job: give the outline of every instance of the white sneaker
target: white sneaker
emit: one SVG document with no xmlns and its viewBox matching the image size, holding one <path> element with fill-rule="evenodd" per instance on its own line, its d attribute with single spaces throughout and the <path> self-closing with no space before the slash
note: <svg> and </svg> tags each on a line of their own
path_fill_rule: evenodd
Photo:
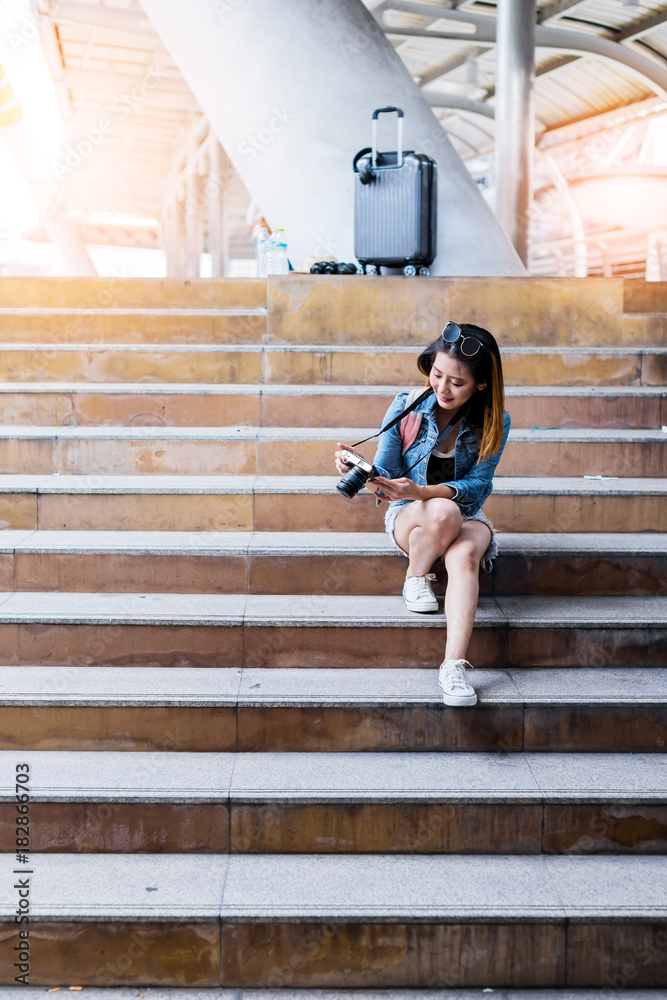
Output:
<svg viewBox="0 0 667 1000">
<path fill-rule="evenodd" d="M 438 682 L 443 694 L 444 704 L 451 706 L 471 706 L 477 704 L 477 695 L 474 689 L 467 680 L 465 666 L 473 667 L 470 663 L 463 659 L 454 660 L 450 659 L 440 666 Z"/>
<path fill-rule="evenodd" d="M 438 610 L 438 604 L 430 582 L 436 580 L 436 573 L 429 573 L 424 576 L 406 577 L 403 589 L 403 597 L 408 610 L 416 612 L 429 612 Z"/>
</svg>

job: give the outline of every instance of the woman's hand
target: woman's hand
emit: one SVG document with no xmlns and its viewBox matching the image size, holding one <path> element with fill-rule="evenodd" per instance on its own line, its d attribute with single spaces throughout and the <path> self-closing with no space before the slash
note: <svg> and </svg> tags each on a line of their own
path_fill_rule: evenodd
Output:
<svg viewBox="0 0 667 1000">
<path fill-rule="evenodd" d="M 346 474 L 353 467 L 346 464 L 342 459 L 342 449 L 346 449 L 350 451 L 354 450 L 351 445 L 339 442 L 337 442 L 339 450 L 335 452 L 334 457 L 336 468 L 340 475 Z M 365 489 L 382 499 L 387 500 L 388 498 L 381 494 L 379 485 L 376 485 L 375 481 L 368 480 L 365 485 Z"/>
<path fill-rule="evenodd" d="M 384 494 L 376 480 L 369 480 L 365 483 L 365 489 L 374 494 L 377 498 L 381 500 L 388 501 L 389 498 Z"/>
<path fill-rule="evenodd" d="M 350 471 L 352 467 L 344 462 L 342 459 L 342 450 L 354 451 L 353 447 L 348 444 L 337 442 L 339 450 L 334 453 L 334 459 L 337 471 L 341 476 Z"/>
<path fill-rule="evenodd" d="M 368 483 L 367 488 L 371 489 L 371 485 L 380 487 L 385 498 L 391 501 L 398 500 L 422 500 L 423 496 L 422 487 L 406 477 L 395 479 L 388 479 L 379 475 L 375 477 L 373 484 Z"/>
</svg>

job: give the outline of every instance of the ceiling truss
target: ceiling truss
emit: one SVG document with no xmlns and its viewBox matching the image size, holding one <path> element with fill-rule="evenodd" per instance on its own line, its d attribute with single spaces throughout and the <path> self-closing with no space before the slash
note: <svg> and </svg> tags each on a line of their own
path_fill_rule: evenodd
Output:
<svg viewBox="0 0 667 1000">
<path fill-rule="evenodd" d="M 149 217 L 158 217 L 167 190 L 181 183 L 187 157 L 204 148 L 201 132 L 206 129 L 200 107 L 139 5 L 111 6 L 104 2 L 30 0 L 34 11 L 48 15 L 39 19 L 39 30 L 67 130 L 65 145 L 104 114 L 120 98 L 141 88 L 142 77 L 158 59 L 162 68 L 157 85 L 146 99 L 130 107 L 131 113 L 118 118 L 113 138 L 83 168 L 67 194 L 72 205 L 80 194 L 89 209 L 97 190 L 100 204 Z M 486 127 L 481 118 L 493 118 L 494 83 L 491 75 L 476 90 L 469 79 L 470 95 L 440 92 L 447 77 L 461 81 L 470 62 L 478 60 L 493 72 L 493 61 L 484 58 L 494 48 L 496 22 L 492 0 L 486 6 L 488 13 L 481 14 L 479 0 L 446 0 L 437 6 L 413 0 L 383 0 L 372 12 L 390 38 L 396 41 L 405 64 L 419 52 L 420 39 L 429 39 L 420 56 L 420 71 L 413 73 L 432 107 L 457 112 L 462 156 L 475 155 L 492 143 L 492 127 Z M 628 8 L 621 8 L 619 0 L 596 0 L 596 18 L 605 4 L 625 12 L 622 19 L 601 25 L 586 19 L 586 0 L 553 0 L 537 11 L 536 44 L 559 53 L 537 65 L 536 76 L 547 88 L 549 75 L 559 71 L 563 102 L 578 88 L 577 76 L 568 77 L 568 68 L 590 56 L 619 61 L 645 81 L 634 99 L 610 94 L 605 110 L 626 106 L 629 100 L 643 101 L 653 93 L 667 95 L 667 61 L 660 50 L 667 51 L 667 35 L 657 36 L 667 25 L 667 1 L 663 11 L 638 8 L 628 24 Z M 565 107 L 545 129 L 549 132 L 579 119 Z M 386 19 L 392 12 L 404 16 L 388 26 Z M 437 41 L 449 43 L 438 57 Z M 115 179 L 101 190 L 105 174 Z M 584 21 L 587 30 L 576 29 Z"/>
</svg>

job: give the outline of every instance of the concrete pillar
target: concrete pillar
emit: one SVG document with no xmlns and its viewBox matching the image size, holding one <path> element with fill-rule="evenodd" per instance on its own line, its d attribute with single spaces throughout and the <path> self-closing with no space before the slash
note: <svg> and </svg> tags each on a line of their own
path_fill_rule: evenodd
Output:
<svg viewBox="0 0 667 1000">
<path fill-rule="evenodd" d="M 224 155 L 216 136 L 212 134 L 208 140 L 209 169 L 206 192 L 208 212 L 207 226 L 208 236 L 208 251 L 211 256 L 213 277 L 226 276 L 229 260 L 229 236 L 225 218 L 226 212 L 226 196 L 227 180 L 226 173 L 223 169 Z"/>
<path fill-rule="evenodd" d="M 530 233 L 530 214 L 532 202 L 532 178 L 535 141 L 534 102 L 536 0 L 498 0 L 497 46 L 496 51 L 497 63 L 495 131 L 496 215 L 524 264 L 528 264 Z"/>
<path fill-rule="evenodd" d="M 184 184 L 179 184 L 172 201 L 173 237 L 172 250 L 173 268 L 170 274 L 181 277 L 187 276 L 186 257 L 185 198 Z"/>
<path fill-rule="evenodd" d="M 362 0 L 233 0 L 189 0 L 142 0 L 142 5 L 191 88 L 241 179 L 272 227 L 286 227 L 290 258 L 297 269 L 308 256 L 331 252 L 344 261 L 353 257 L 353 154 L 370 143 L 372 110 L 396 104 L 405 110 L 405 145 L 433 156 L 438 163 L 438 251 L 433 273 L 458 275 L 523 275 L 521 262 L 424 97 Z M 381 148 L 394 149 L 394 136 L 385 120 L 380 129 Z"/>
<path fill-rule="evenodd" d="M 57 246 L 63 260 L 67 275 L 77 277 L 86 277 L 97 276 L 97 271 L 89 255 L 87 247 L 81 235 L 71 223 L 59 221 L 52 218 L 49 212 L 45 211 L 43 217 L 44 229 L 49 240 Z"/>
<path fill-rule="evenodd" d="M 167 260 L 167 273 L 169 277 L 182 277 L 181 260 L 181 248 L 179 242 L 179 216 L 178 203 L 171 192 L 165 200 L 162 213 L 162 241 Z"/>
<path fill-rule="evenodd" d="M 647 281 L 667 281 L 667 230 L 649 232 L 647 242 L 647 260 L 645 276 Z"/>
<path fill-rule="evenodd" d="M 202 229 L 200 187 L 200 180 L 193 162 L 187 161 L 185 172 L 185 275 L 189 277 L 198 277 L 200 268 L 200 257 L 202 246 L 201 233 Z"/>
</svg>

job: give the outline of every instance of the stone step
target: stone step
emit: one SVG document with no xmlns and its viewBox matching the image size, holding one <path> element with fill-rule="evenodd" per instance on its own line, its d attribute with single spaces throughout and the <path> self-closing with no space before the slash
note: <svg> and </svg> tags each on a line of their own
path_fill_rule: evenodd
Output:
<svg viewBox="0 0 667 1000">
<path fill-rule="evenodd" d="M 188 1000 L 488 1000 L 489 989 L 427 988 L 418 990 L 404 989 L 358 990 L 352 989 L 320 990 L 302 989 L 290 990 L 287 994 L 284 989 L 237 990 L 218 988 L 188 988 L 186 996 Z M 600 1000 L 600 991 L 566 988 L 531 990 L 517 989 L 500 989 L 492 991 L 496 994 L 495 1000 Z M 86 987 L 86 1000 L 129 1000 L 121 987 Z M 147 987 L 141 991 L 146 1000 L 184 1000 L 184 991 L 177 988 L 161 987 Z M 0 987 L 0 1000 L 19 1000 L 21 995 L 27 1000 L 33 1000 L 44 992 L 40 987 Z M 631 991 L 631 1000 L 665 1000 L 664 991 L 649 989 Z"/>
<path fill-rule="evenodd" d="M 504 757 L 522 751 L 559 753 L 638 752 L 664 754 L 667 743 L 667 668 L 616 667 L 476 669 L 470 673 L 480 700 L 473 710 L 443 706 L 436 669 L 316 668 L 152 666 L 78 667 L 69 662 L 60 666 L 8 666 L 0 668 L 0 749 L 14 751 L 84 751 L 95 750 L 209 752 L 490 752 Z"/>
<path fill-rule="evenodd" d="M 626 314 L 623 319 L 624 333 L 624 339 L 629 343 L 664 344 L 667 340 L 667 312 L 658 312 L 636 313 Z M 664 300 L 662 309 L 666 308 Z"/>
<path fill-rule="evenodd" d="M 272 753 L 96 752 L 92 779 L 86 751 L 0 751 L 0 852 L 15 851 L 16 763 L 28 764 L 30 780 L 30 847 L 32 852 L 122 853 L 171 852 L 338 854 L 377 853 L 426 854 L 455 853 L 498 854 L 667 853 L 667 799 L 664 754 L 570 753 Z"/>
<path fill-rule="evenodd" d="M 336 492 L 337 476 L 216 476 L 0 475 L 0 526 L 17 529 L 74 530 L 315 531 L 375 532 L 383 530 L 384 507 L 376 508 L 374 497 L 365 491 L 349 502 Z M 616 479 L 561 477 L 494 477 L 494 494 L 485 502 L 485 511 L 500 532 L 625 532 L 630 524 L 637 532 L 667 532 L 667 479 Z"/>
<path fill-rule="evenodd" d="M 71 307 L 62 306 L 38 307 L 0 306 L 0 343 L 9 344 L 148 344 L 244 344 L 262 341 L 271 343 L 368 344 L 410 344 L 417 348 L 434 339 L 440 329 L 409 332 L 377 323 L 361 334 L 355 326 L 349 329 L 326 326 L 313 331 L 309 324 L 287 325 L 269 316 L 266 305 L 236 306 L 188 307 L 180 303 L 170 308 L 130 306 L 93 307 L 89 306 Z M 594 344 L 611 346 L 664 345 L 667 338 L 667 313 L 638 312 L 623 315 L 620 329 L 616 322 L 598 329 Z M 495 328 L 501 349 L 526 342 L 514 331 L 506 330 L 502 336 L 495 321 L 489 325 Z M 561 328 L 551 337 L 535 337 L 542 345 L 572 342 L 568 331 Z M 261 297 L 249 294 L 248 301 Z"/>
<path fill-rule="evenodd" d="M 323 384 L 411 385 L 420 378 L 416 367 L 417 349 L 404 343 L 394 346 L 293 345 L 253 344 L 122 344 L 0 343 L 0 381 L 114 383 L 130 381 L 154 383 Z M 589 347 L 551 347 L 503 346 L 503 371 L 507 385 L 544 386 L 594 386 L 601 385 L 664 386 L 667 382 L 667 346 Z"/>
<path fill-rule="evenodd" d="M 181 308 L 198 309 L 234 309 L 267 307 L 267 281 L 262 279 L 208 278 L 139 278 L 120 276 L 101 278 L 29 277 L 4 276 L 0 282 L 0 308 L 11 313 L 17 309 L 36 310 L 53 313 L 63 309 L 85 310 L 102 314 L 111 309 L 168 310 Z"/>
<path fill-rule="evenodd" d="M 223 426 L 243 424 L 266 427 L 380 427 L 386 410 L 401 386 L 238 384 L 186 383 L 26 383 L 0 382 L 0 424 L 60 425 Z M 506 403 L 514 428 L 533 427 L 659 428 L 667 423 L 667 388 L 659 386 L 507 386 Z"/>
<path fill-rule="evenodd" d="M 424 345 L 436 338 L 447 319 L 476 323 L 493 332 L 501 346 L 525 343 L 528 338 L 536 344 L 632 344 L 632 331 L 625 328 L 623 310 L 637 311 L 641 292 L 628 295 L 624 303 L 624 279 L 518 278 L 431 278 L 410 284 L 402 278 L 382 278 L 380 283 L 368 279 L 325 276 L 294 275 L 269 281 L 269 334 L 277 340 L 309 339 L 348 342 L 352 334 L 368 343 L 388 343 Z M 653 304 L 640 307 L 650 312 Z"/>
<path fill-rule="evenodd" d="M 294 476 L 327 476 L 335 469 L 333 456 L 338 442 L 353 443 L 374 434 L 375 428 L 341 427 L 337 428 L 225 427 L 32 426 L 19 424 L 0 426 L 0 473 L 95 475 L 171 474 L 178 475 L 243 475 L 280 476 L 288 470 Z M 498 468 L 502 476 L 596 475 L 638 478 L 664 476 L 667 465 L 667 431 L 648 429 L 554 428 L 512 429 Z M 372 461 L 378 447 L 375 439 L 362 446 L 363 453 Z"/>
<path fill-rule="evenodd" d="M 346 989 L 296 989 L 292 990 L 264 988 L 257 990 L 214 988 L 188 988 L 187 993 L 175 987 L 147 987 L 141 991 L 146 1000 L 231 1000 L 488 1000 L 489 989 L 480 987 L 475 989 L 443 988 L 366 990 Z M 565 988 L 530 990 L 518 989 L 494 989 L 496 1000 L 600 1000 L 600 991 Z M 128 1000 L 123 987 L 86 987 L 86 1000 Z M 0 1000 L 20 1000 L 21 995 L 27 1000 L 43 996 L 43 987 L 0 987 Z M 631 991 L 631 1000 L 665 1000 L 664 991 L 651 989 Z M 446 982 L 452 982 L 451 976 Z"/>
<path fill-rule="evenodd" d="M 440 663 L 444 652 L 445 618 L 443 611 L 420 615 L 407 611 L 401 596 L 208 594 L 102 593 L 25 591 L 0 593 L 0 640 L 8 664 L 223 666 L 352 668 L 361 666 L 391 668 L 400 662 L 407 670 Z M 507 667 L 667 666 L 667 596 L 548 597 L 500 596 L 480 598 L 468 657 L 475 666 L 499 669 Z"/>
<path fill-rule="evenodd" d="M 407 564 L 405 557 L 396 552 L 386 533 L 258 532 L 62 531 L 5 529 L 0 535 L 0 591 L 150 592 L 154 593 L 351 594 L 388 596 L 401 593 Z M 480 592 L 484 594 L 560 596 L 658 595 L 667 593 L 667 533 L 549 533 L 498 533 L 499 552 L 491 575 L 480 571 Z M 444 594 L 447 573 L 439 563 L 434 590 Z"/>
<path fill-rule="evenodd" d="M 0 343 L 7 345 L 33 345 L 94 344 L 97 348 L 104 344 L 238 344 L 260 342 L 267 337 L 267 306 L 263 303 L 257 306 L 235 307 L 186 308 L 181 305 L 170 307 L 72 307 L 60 306 L 38 307 L 0 307 Z M 251 301 L 256 298 L 255 294 L 247 296 Z"/>
<path fill-rule="evenodd" d="M 268 343 L 371 344 L 412 344 L 416 349 L 438 335 L 431 330 L 406 336 L 404 331 L 377 324 L 362 335 L 356 329 L 320 328 L 315 335 L 308 324 L 284 327 L 269 316 L 266 306 L 189 308 L 180 305 L 171 308 L 151 307 L 22 307 L 0 306 L 0 343 L 9 344 L 225 344 L 245 344 L 264 341 Z M 620 331 L 616 324 L 600 329 L 594 344 L 611 346 L 664 345 L 667 338 L 667 313 L 638 313 L 624 314 Z M 497 333 L 501 349 L 526 342 L 507 330 L 504 337 Z M 568 332 L 560 329 L 553 339 L 540 338 L 542 345 L 562 343 L 568 345 Z"/>
<path fill-rule="evenodd" d="M 639 279 L 625 279 L 623 287 L 623 309 L 625 313 L 660 312 L 667 312 L 667 281 L 649 282 Z"/>
<path fill-rule="evenodd" d="M 605 986 L 633 971 L 632 987 L 667 985 L 665 938 L 667 869 L 661 857 L 486 855 L 364 856 L 192 855 L 45 854 L 35 857 L 22 875 L 33 895 L 30 901 L 30 971 L 33 984 L 130 985 L 261 987 L 429 987 L 449 985 L 455 969 L 459 986 L 512 987 Z M 3 936 L 18 939 L 14 918 L 18 897 L 15 853 L 0 855 L 4 892 L 1 914 Z M 14 983 L 13 951 L 5 949 L 0 974 L 2 983 Z"/>
<path fill-rule="evenodd" d="M 622 279 L 518 278 L 437 278 L 408 282 L 400 277 L 364 278 L 293 274 L 262 279 L 76 279 L 4 278 L 0 294 L 0 338 L 3 326 L 42 328 L 49 340 L 57 326 L 40 317 L 71 311 L 67 323 L 59 323 L 63 337 L 80 338 L 86 331 L 102 337 L 114 329 L 114 309 L 132 313 L 193 310 L 201 311 L 268 307 L 266 335 L 277 342 L 302 341 L 344 343 L 355 337 L 359 342 L 425 345 L 439 334 L 447 318 L 476 323 L 492 331 L 501 345 L 524 344 L 528 333 L 536 344 L 632 344 L 633 330 L 626 328 L 624 312 L 664 311 L 665 296 L 659 283 L 639 283 L 645 287 L 632 289 Z M 191 325 L 207 335 L 207 325 L 196 320 Z"/>
</svg>

